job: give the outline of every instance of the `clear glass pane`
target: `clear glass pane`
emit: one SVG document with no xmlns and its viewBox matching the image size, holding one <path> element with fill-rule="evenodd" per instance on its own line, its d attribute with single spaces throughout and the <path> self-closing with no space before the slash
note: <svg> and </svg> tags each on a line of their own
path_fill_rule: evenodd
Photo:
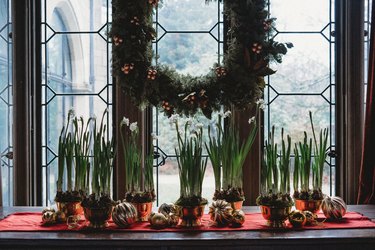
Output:
<svg viewBox="0 0 375 250">
<path fill-rule="evenodd" d="M 179 198 L 180 192 L 179 194 L 180 186 L 178 168 L 177 161 L 175 157 L 170 157 L 166 162 L 164 166 L 159 167 L 159 188 L 158 192 L 159 196 L 158 199 L 159 205 L 163 203 L 173 203 Z M 215 188 L 214 185 L 214 177 L 211 163 L 208 160 L 206 172 L 203 183 L 202 190 L 202 197 L 207 199 L 210 203 L 212 200 Z"/>
<path fill-rule="evenodd" d="M 320 34 L 285 34 L 277 36 L 278 42 L 291 42 L 294 46 L 283 59 L 282 64 L 272 65 L 278 72 L 270 77 L 270 83 L 275 90 L 280 93 L 299 93 L 310 92 L 321 93 L 326 87 L 330 85 L 330 43 Z"/>
<path fill-rule="evenodd" d="M 315 1 L 307 0 L 270 0 L 270 10 L 271 16 L 277 18 L 276 26 L 279 31 L 307 31 L 305 30 L 314 31 L 319 31 L 323 29 L 330 21 L 330 8 L 331 0 L 313 0 Z"/>
<path fill-rule="evenodd" d="M 46 9 L 46 21 L 51 27 L 55 32 L 68 31 L 80 32 L 85 31 L 99 31 L 107 22 L 107 1 L 95 0 L 83 0 L 77 1 L 71 0 L 51 1 L 45 0 L 43 5 Z M 66 26 L 63 30 L 62 27 L 50 21 L 55 18 L 54 11 L 58 11 L 60 17 L 65 24 L 66 22 Z"/>
<path fill-rule="evenodd" d="M 153 44 L 153 48 L 159 58 L 156 63 L 167 64 L 175 68 L 180 74 L 188 74 L 196 76 L 207 74 L 214 63 L 222 60 L 223 48 L 223 25 L 222 4 L 218 1 L 205 5 L 204 1 L 196 0 L 185 0 L 181 1 L 170 0 L 163 1 L 163 5 L 159 10 L 157 16 L 154 16 L 158 33 L 159 40 Z M 153 114 L 153 132 L 159 136 L 159 139 L 155 142 L 159 153 L 167 157 L 165 164 L 158 167 L 156 182 L 158 190 L 158 201 L 159 205 L 164 202 L 175 202 L 179 196 L 179 181 L 177 164 L 175 156 L 176 131 L 174 127 L 170 125 L 166 116 L 155 108 Z M 203 185 L 204 186 L 202 196 L 208 199 L 212 198 L 214 190 L 214 179 L 211 163 L 208 164 Z M 201 115 L 197 115 L 195 118 L 204 124 L 205 128 L 212 122 Z M 186 119 L 181 119 L 179 124 L 183 124 Z M 204 140 L 207 140 L 207 134 L 204 134 Z M 215 114 L 211 120 L 216 121 Z M 168 31 L 174 31 L 169 34 Z"/>
<path fill-rule="evenodd" d="M 293 143 L 302 140 L 304 131 L 308 132 L 308 136 L 312 136 L 312 135 L 309 117 L 309 111 L 312 111 L 315 130 L 318 131 L 325 128 L 330 128 L 330 120 L 331 116 L 330 111 L 330 107 L 321 96 L 279 96 L 269 107 L 269 122 L 271 125 L 275 125 L 275 141 L 279 142 L 281 130 L 282 126 L 287 134 L 291 136 Z"/>
<path fill-rule="evenodd" d="M 268 104 L 265 111 L 265 139 L 273 124 L 276 128 L 275 140 L 280 144 L 281 128 L 284 127 L 285 133 L 290 134 L 293 143 L 303 140 L 303 132 L 306 131 L 311 138 L 312 135 L 308 111 L 312 111 L 316 131 L 325 128 L 329 129 L 328 145 L 333 148 L 335 144 L 335 93 L 334 54 L 335 48 L 334 39 L 331 35 L 334 21 L 334 0 L 320 0 L 316 1 L 298 0 L 270 0 L 271 17 L 277 17 L 276 26 L 279 33 L 275 38 L 280 42 L 292 42 L 294 46 L 283 59 L 283 63 L 279 65 L 271 64 L 278 72 L 268 78 L 268 85 L 265 90 L 265 99 Z M 333 159 L 326 158 L 330 165 L 325 166 L 323 190 L 326 194 L 330 194 L 334 190 L 333 173 L 335 166 Z M 289 14 L 291 6 L 293 6 L 293 15 Z"/>
<path fill-rule="evenodd" d="M 218 59 L 218 45 L 214 38 L 208 34 L 166 34 L 158 43 L 158 51 L 160 58 L 158 62 L 160 63 L 169 65 L 175 68 L 179 72 L 183 74 L 189 74 L 197 76 L 207 74 L 214 64 Z"/>
<path fill-rule="evenodd" d="M 66 120 L 69 109 L 73 108 L 77 116 L 81 116 L 87 121 L 89 117 L 95 116 L 100 118 L 107 107 L 111 108 L 112 101 L 111 97 L 112 81 L 110 74 L 111 47 L 107 40 L 108 23 L 111 17 L 111 8 L 110 1 L 104 0 L 89 0 L 79 1 L 65 0 L 60 2 L 50 1 L 44 1 L 42 12 L 46 12 L 46 24 L 42 24 L 42 37 L 46 38 L 42 47 L 43 72 L 42 81 L 42 131 L 43 195 L 43 204 L 50 205 L 53 201 L 56 192 L 57 164 L 58 140 L 61 129 Z M 111 124 L 112 119 L 111 114 L 107 120 L 108 128 L 112 128 Z M 113 133 L 110 129 L 108 137 Z"/>
<path fill-rule="evenodd" d="M 212 2 L 209 4 L 205 4 L 205 1 L 199 0 L 164 0 L 162 4 L 159 9 L 159 16 L 158 20 L 159 24 L 169 31 L 209 31 L 218 21 L 218 16 L 221 15 L 218 11 L 218 3 Z"/>
<path fill-rule="evenodd" d="M 2 200 L 3 206 L 13 206 L 13 161 L 5 156 L 12 151 L 12 125 L 13 121 L 12 114 L 12 52 L 11 38 L 8 36 L 11 32 L 10 0 L 0 0 L 0 139 L 0 158 L 1 164 L 0 170 L 1 184 L 0 191 L 2 191 Z"/>
</svg>

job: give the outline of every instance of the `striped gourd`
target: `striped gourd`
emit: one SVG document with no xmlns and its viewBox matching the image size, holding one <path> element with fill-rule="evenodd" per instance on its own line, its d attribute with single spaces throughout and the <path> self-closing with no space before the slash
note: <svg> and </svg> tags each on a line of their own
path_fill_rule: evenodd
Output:
<svg viewBox="0 0 375 250">
<path fill-rule="evenodd" d="M 136 209 L 131 203 L 127 202 L 122 202 L 114 207 L 112 214 L 112 219 L 113 221 L 118 227 L 123 228 L 131 226 L 131 225 L 137 221 L 137 211 Z"/>
<path fill-rule="evenodd" d="M 332 197 L 328 196 L 327 196 L 323 199 L 321 208 L 324 214 L 327 219 L 340 219 L 345 215 L 347 208 L 346 204 L 342 198 L 337 196 Z"/>
</svg>

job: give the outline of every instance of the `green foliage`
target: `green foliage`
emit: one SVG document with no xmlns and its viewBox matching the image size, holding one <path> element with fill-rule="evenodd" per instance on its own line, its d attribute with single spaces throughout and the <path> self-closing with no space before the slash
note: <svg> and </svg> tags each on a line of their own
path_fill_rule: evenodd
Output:
<svg viewBox="0 0 375 250">
<path fill-rule="evenodd" d="M 184 204 L 188 201 L 195 201 L 200 203 L 198 204 L 188 204 L 192 206 L 204 204 L 208 202 L 201 197 L 203 180 L 207 164 L 207 159 L 202 159 L 203 139 L 202 141 L 203 130 L 201 124 L 195 124 L 193 127 L 190 121 L 185 123 L 183 131 L 180 131 L 176 116 L 171 116 L 171 122 L 175 124 L 176 132 L 177 134 L 178 146 L 175 150 L 177 157 L 179 171 L 180 185 L 180 197 L 176 204 L 180 205 Z"/>
<path fill-rule="evenodd" d="M 91 134 L 88 128 L 91 122 L 91 117 L 87 122 L 85 128 L 83 118 L 74 117 L 74 111 L 70 110 L 68 114 L 67 123 L 62 129 L 59 138 L 58 153 L 59 151 L 58 160 L 58 170 L 57 191 L 62 193 L 62 188 L 65 168 L 67 173 L 66 179 L 68 192 L 75 191 L 87 191 L 88 187 L 86 178 L 88 175 L 90 147 Z M 73 173 L 74 175 L 74 187 L 73 184 Z"/>
<path fill-rule="evenodd" d="M 75 191 L 83 190 L 88 191 L 88 178 L 90 171 L 90 146 L 92 137 L 90 131 L 90 125 L 93 118 L 89 118 L 85 126 L 83 117 L 78 118 L 76 116 L 73 120 L 75 145 L 74 147 L 75 169 Z"/>
<path fill-rule="evenodd" d="M 103 114 L 101 120 L 100 125 L 98 128 L 96 120 L 94 120 L 93 151 L 92 181 L 91 184 L 93 194 L 96 194 L 96 196 L 105 195 L 110 196 L 110 183 L 112 175 L 114 154 L 114 144 L 113 139 L 106 140 L 107 126 L 104 122 L 104 120 L 108 114 L 108 109 L 106 109 Z"/>
<path fill-rule="evenodd" d="M 275 126 L 272 126 L 272 129 L 265 143 L 265 147 L 264 156 L 261 169 L 261 193 L 255 202 L 259 205 L 262 205 L 280 207 L 285 207 L 292 206 L 293 202 L 290 196 L 290 164 L 291 142 L 291 138 L 288 134 L 285 141 L 284 134 L 284 129 L 281 130 L 281 151 L 278 152 L 278 146 L 274 139 Z M 278 153 L 279 155 L 280 159 L 278 161 Z"/>
<path fill-rule="evenodd" d="M 265 143 L 265 148 L 264 155 L 262 163 L 261 172 L 261 193 L 264 195 L 270 192 L 275 194 L 280 193 L 284 194 L 290 192 L 290 161 L 291 143 L 291 139 L 288 134 L 285 142 L 284 135 L 284 129 L 282 129 L 281 136 L 282 140 L 281 145 L 281 150 L 282 151 L 278 152 L 278 147 L 274 140 L 274 135 L 275 127 L 273 126 L 268 138 Z M 278 162 L 278 153 L 280 154 L 280 158 Z"/>
<path fill-rule="evenodd" d="M 168 116 L 174 113 L 192 115 L 200 109 L 204 115 L 210 118 L 212 112 L 220 109 L 221 105 L 232 105 L 237 108 L 242 108 L 261 97 L 265 84 L 263 77 L 276 72 L 268 67 L 270 60 L 281 62 L 281 58 L 292 45 L 275 42 L 272 38 L 274 18 L 269 19 L 265 0 L 247 1 L 224 1 L 225 16 L 229 23 L 230 27 L 227 35 L 228 39 L 228 48 L 221 64 L 214 64 L 212 68 L 205 76 L 195 77 L 188 75 L 180 75 L 173 69 L 164 65 L 159 65 L 155 67 L 150 67 L 153 58 L 152 43 L 156 35 L 152 21 L 153 7 L 148 0 L 114 0 L 112 3 L 114 8 L 113 19 L 110 35 L 114 41 L 113 56 L 113 73 L 124 90 L 129 94 L 136 105 L 141 106 L 149 104 L 162 107 Z M 156 75 L 150 78 L 150 73 Z"/>
<path fill-rule="evenodd" d="M 317 200 L 323 198 L 322 189 L 323 170 L 326 158 L 328 153 L 327 149 L 328 135 L 328 129 L 320 130 L 319 137 L 319 143 L 318 143 L 313 123 L 312 114 L 310 110 L 309 115 L 312 132 L 314 140 L 314 147 L 312 144 L 312 138 L 308 139 L 306 131 L 304 134 L 304 140 L 295 145 L 295 168 L 293 176 L 294 188 L 295 190 L 294 197 L 298 199 L 310 199 Z M 310 188 L 310 177 L 312 177 L 312 191 Z M 314 149 L 314 157 L 312 157 L 312 152 Z"/>
<path fill-rule="evenodd" d="M 319 144 L 318 144 L 313 123 L 312 114 L 310 110 L 309 114 L 312 131 L 315 145 L 314 150 L 314 155 L 315 155 L 312 167 L 313 179 L 313 189 L 316 190 L 322 190 L 323 170 L 326 158 L 327 158 L 328 152 L 327 148 L 328 136 L 328 129 L 324 127 L 324 130 L 320 130 L 319 137 Z"/>
<path fill-rule="evenodd" d="M 124 159 L 125 169 L 126 199 L 130 202 L 150 202 L 155 200 L 153 173 L 153 154 L 152 145 L 145 159 L 144 170 L 142 172 L 142 149 L 138 142 L 140 142 L 139 135 L 139 130 L 136 122 L 130 123 L 128 118 L 124 117 L 120 124 L 120 134 Z"/>
<path fill-rule="evenodd" d="M 205 143 L 206 148 L 213 167 L 215 180 L 215 192 L 214 199 L 224 199 L 234 201 L 242 200 L 244 199 L 242 191 L 243 183 L 243 166 L 247 156 L 254 142 L 257 131 L 256 117 L 257 117 L 260 105 L 264 105 L 263 102 L 258 101 L 256 108 L 256 115 L 252 118 L 249 121 L 251 128 L 248 136 L 244 140 L 240 139 L 238 128 L 235 124 L 234 119 L 230 119 L 227 127 L 223 128 L 222 123 L 222 118 L 225 122 L 232 112 L 228 111 L 223 114 L 219 114 L 218 122 L 214 125 L 210 125 L 208 128 L 209 138 L 209 144 Z M 212 135 L 211 130 L 216 131 L 216 135 Z"/>
</svg>

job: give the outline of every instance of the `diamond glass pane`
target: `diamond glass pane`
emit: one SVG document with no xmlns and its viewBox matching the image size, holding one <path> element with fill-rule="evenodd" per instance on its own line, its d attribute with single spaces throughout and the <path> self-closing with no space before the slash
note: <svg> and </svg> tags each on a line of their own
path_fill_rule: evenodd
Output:
<svg viewBox="0 0 375 250">
<path fill-rule="evenodd" d="M 174 33 L 165 35 L 158 43 L 158 52 L 160 56 L 159 63 L 165 64 L 174 67 L 179 73 L 186 74 L 196 75 L 198 76 L 207 74 L 214 63 L 217 62 L 217 58 L 218 50 L 217 43 L 211 35 L 207 34 L 186 34 Z"/>
<path fill-rule="evenodd" d="M 159 58 L 156 63 L 161 63 L 170 65 L 176 68 L 179 73 L 195 75 L 205 75 L 215 62 L 219 62 L 222 60 L 223 48 L 223 25 L 222 4 L 214 1 L 207 5 L 202 0 L 187 0 L 177 1 L 169 0 L 163 2 L 162 6 L 154 17 L 158 34 L 158 40 L 154 43 L 153 48 Z M 157 134 L 159 138 L 155 143 L 156 151 L 162 156 L 156 162 L 157 167 L 155 181 L 157 185 L 158 204 L 166 202 L 175 202 L 179 196 L 179 184 L 178 169 L 175 152 L 176 132 L 173 126 L 171 127 L 167 118 L 156 107 L 153 112 L 153 132 Z M 210 200 L 214 192 L 214 178 L 211 163 L 208 164 L 203 184 L 203 191 L 202 196 Z M 196 119 L 203 123 L 205 132 L 210 121 L 199 114 Z M 186 120 L 181 119 L 180 125 Z M 207 135 L 203 136 L 207 139 Z M 215 115 L 213 119 L 215 122 Z M 165 165 L 163 161 L 164 156 Z"/>
<path fill-rule="evenodd" d="M 331 35 L 334 25 L 334 0 L 319 0 L 315 1 L 299 0 L 269 0 L 271 17 L 277 17 L 276 26 L 277 32 L 276 39 L 281 42 L 292 42 L 294 46 L 283 59 L 283 63 L 279 65 L 273 65 L 277 73 L 267 78 L 268 84 L 265 90 L 265 99 L 268 104 L 265 113 L 265 138 L 273 125 L 277 127 L 275 139 L 280 140 L 280 131 L 282 127 L 291 135 L 293 143 L 303 138 L 303 131 L 307 131 L 311 137 L 311 129 L 309 121 L 309 111 L 312 110 L 315 129 L 329 128 L 329 147 L 334 150 L 335 142 L 335 93 L 334 54 L 335 48 L 334 39 Z M 335 160 L 327 157 L 327 165 L 324 171 L 323 191 L 327 194 L 333 194 L 334 186 Z M 293 6 L 293 15 L 289 14 L 291 6 Z"/>
<path fill-rule="evenodd" d="M 327 0 L 313 0 L 315 1 L 307 0 L 270 0 L 271 4 L 270 5 L 271 14 L 273 17 L 277 17 L 276 25 L 278 30 L 283 32 L 296 31 L 320 31 L 324 28 L 326 24 L 330 22 L 330 11 L 331 1 Z"/>
<path fill-rule="evenodd" d="M 43 1 L 42 30 L 42 58 L 43 62 L 42 83 L 42 122 L 43 204 L 52 205 L 56 192 L 57 164 L 58 140 L 61 129 L 66 120 L 68 112 L 73 107 L 77 116 L 82 116 L 86 121 L 93 116 L 100 117 L 106 108 L 112 108 L 112 103 L 110 91 L 112 91 L 112 80 L 110 75 L 111 45 L 106 37 L 111 19 L 111 5 L 109 0 L 87 0 L 81 1 L 65 0 L 60 2 L 50 1 Z M 108 127 L 111 128 L 112 118 L 110 115 L 107 121 Z M 113 133 L 109 130 L 108 137 Z"/>
<path fill-rule="evenodd" d="M 216 4 L 205 4 L 205 1 L 199 0 L 164 0 L 158 12 L 158 21 L 159 25 L 163 26 L 166 30 L 173 31 L 209 31 L 217 23 L 219 12 Z"/>
<path fill-rule="evenodd" d="M 278 42 L 291 42 L 294 46 L 283 59 L 282 64 L 272 66 L 277 69 L 277 73 L 270 76 L 273 88 L 279 93 L 304 93 L 308 92 L 317 93 L 322 93 L 326 87 L 330 85 L 330 43 L 320 34 L 282 34 L 277 36 Z"/>
<path fill-rule="evenodd" d="M 13 161 L 7 157 L 8 153 L 12 152 L 12 125 L 13 121 L 12 114 L 12 42 L 9 35 L 11 32 L 11 0 L 0 0 L 0 139 L 0 159 L 1 163 L 0 172 L 1 183 L 0 191 L 2 191 L 2 202 L 3 206 L 13 206 Z"/>
</svg>

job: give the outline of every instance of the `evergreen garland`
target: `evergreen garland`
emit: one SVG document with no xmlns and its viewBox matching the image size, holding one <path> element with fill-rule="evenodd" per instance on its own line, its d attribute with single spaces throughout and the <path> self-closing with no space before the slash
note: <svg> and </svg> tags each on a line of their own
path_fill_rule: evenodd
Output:
<svg viewBox="0 0 375 250">
<path fill-rule="evenodd" d="M 274 18 L 269 18 L 266 8 L 266 0 L 230 0 L 224 1 L 224 14 L 229 26 L 227 37 L 228 48 L 225 54 L 222 64 L 214 64 L 211 70 L 204 76 L 197 77 L 188 75 L 181 75 L 174 69 L 165 65 L 152 66 L 151 62 L 154 56 L 152 48 L 152 42 L 156 37 L 156 32 L 153 26 L 152 17 L 154 10 L 158 4 L 158 0 L 112 0 L 114 9 L 112 26 L 110 34 L 113 44 L 113 74 L 121 86 L 129 95 L 137 106 L 143 107 L 147 105 L 161 106 L 167 116 L 174 113 L 192 115 L 200 109 L 209 119 L 212 112 L 220 109 L 221 105 L 228 106 L 232 105 L 238 109 L 242 109 L 261 97 L 265 86 L 264 77 L 276 72 L 268 67 L 270 61 L 281 62 L 282 57 L 293 45 L 289 43 L 284 44 L 273 41 L 272 37 Z M 205 0 L 207 4 L 212 0 Z"/>
</svg>

